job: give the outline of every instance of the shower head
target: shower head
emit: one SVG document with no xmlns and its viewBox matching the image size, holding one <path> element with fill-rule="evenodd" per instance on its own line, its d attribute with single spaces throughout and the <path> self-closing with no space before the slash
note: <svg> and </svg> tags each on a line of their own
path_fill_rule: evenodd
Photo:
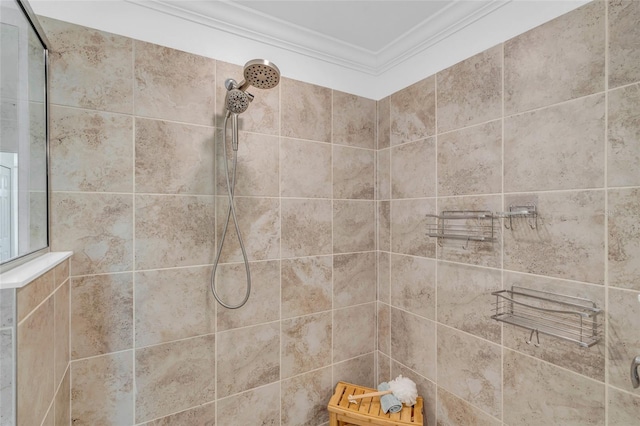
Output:
<svg viewBox="0 0 640 426">
<path fill-rule="evenodd" d="M 254 59 L 245 64 L 243 73 L 244 75 L 244 81 L 240 84 L 238 88 L 243 91 L 249 86 L 253 86 L 260 89 L 271 89 L 277 86 L 280 80 L 280 71 L 276 65 L 267 60 L 261 59 Z"/>
<path fill-rule="evenodd" d="M 236 114 L 240 114 L 246 111 L 252 98 L 250 94 L 236 88 L 232 88 L 227 91 L 225 102 L 227 110 L 232 113 Z"/>
</svg>

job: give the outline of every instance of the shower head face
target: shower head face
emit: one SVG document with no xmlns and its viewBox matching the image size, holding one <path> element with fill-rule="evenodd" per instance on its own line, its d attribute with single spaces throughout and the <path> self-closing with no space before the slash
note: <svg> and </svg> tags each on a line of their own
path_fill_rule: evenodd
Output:
<svg viewBox="0 0 640 426">
<path fill-rule="evenodd" d="M 250 96 L 242 90 L 236 89 L 232 89 L 227 91 L 226 98 L 226 107 L 229 112 L 236 114 L 240 114 L 246 111 L 249 105 L 250 101 Z"/>
<path fill-rule="evenodd" d="M 276 65 L 264 59 L 255 59 L 246 63 L 244 69 L 244 78 L 245 82 L 242 86 L 250 85 L 260 89 L 271 89 L 277 86 L 280 80 L 280 72 Z"/>
</svg>

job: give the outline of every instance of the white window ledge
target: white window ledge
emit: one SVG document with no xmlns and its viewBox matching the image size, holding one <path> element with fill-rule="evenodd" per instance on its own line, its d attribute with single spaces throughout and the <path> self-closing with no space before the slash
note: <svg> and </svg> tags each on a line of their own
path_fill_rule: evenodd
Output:
<svg viewBox="0 0 640 426">
<path fill-rule="evenodd" d="M 8 271 L 0 274 L 0 289 L 20 288 L 24 286 L 58 265 L 70 257 L 74 252 L 51 252 L 47 253 Z"/>
</svg>

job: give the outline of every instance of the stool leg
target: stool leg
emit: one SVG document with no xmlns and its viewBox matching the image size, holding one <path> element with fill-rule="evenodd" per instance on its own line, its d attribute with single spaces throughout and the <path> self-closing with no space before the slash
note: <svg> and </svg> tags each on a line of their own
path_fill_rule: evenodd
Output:
<svg viewBox="0 0 640 426">
<path fill-rule="evenodd" d="M 339 426 L 338 423 L 337 419 L 337 415 L 333 413 L 330 413 L 330 426 Z"/>
</svg>

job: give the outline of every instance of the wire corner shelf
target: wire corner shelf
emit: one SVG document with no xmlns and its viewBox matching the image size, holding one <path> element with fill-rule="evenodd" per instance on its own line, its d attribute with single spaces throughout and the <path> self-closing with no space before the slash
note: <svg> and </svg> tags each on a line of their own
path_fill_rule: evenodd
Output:
<svg viewBox="0 0 640 426">
<path fill-rule="evenodd" d="M 512 286 L 510 290 L 504 290 L 492 292 L 496 299 L 492 319 L 517 326 L 526 329 L 531 332 L 526 343 L 539 346 L 539 334 L 548 335 L 575 343 L 586 348 L 596 345 L 601 339 L 601 334 L 602 325 L 599 321 L 599 316 L 602 311 L 592 300 L 517 286 Z M 532 341 L 535 335 L 536 341 Z"/>
<path fill-rule="evenodd" d="M 451 239 L 471 241 L 493 242 L 495 239 L 494 223 L 497 217 L 490 211 L 482 211 L 460 210 L 461 211 L 447 210 L 440 215 L 426 214 L 427 218 L 435 219 L 427 225 L 427 236 L 434 237 L 440 239 Z"/>
</svg>

